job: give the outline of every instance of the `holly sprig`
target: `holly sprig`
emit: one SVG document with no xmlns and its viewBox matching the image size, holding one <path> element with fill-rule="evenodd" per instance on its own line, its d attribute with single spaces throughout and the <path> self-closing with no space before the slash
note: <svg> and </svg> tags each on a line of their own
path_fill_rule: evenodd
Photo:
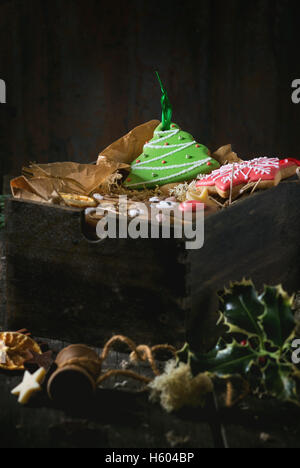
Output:
<svg viewBox="0 0 300 468">
<path fill-rule="evenodd" d="M 248 381 L 254 391 L 260 389 L 261 392 L 284 401 L 289 401 L 299 405 L 300 401 L 297 388 L 297 382 L 300 373 L 292 361 L 291 343 L 295 335 L 296 325 L 292 309 L 293 297 L 289 297 L 280 286 L 275 287 L 265 286 L 263 293 L 259 295 L 252 282 L 244 280 L 239 283 L 233 283 L 219 295 L 220 303 L 220 318 L 219 322 L 227 326 L 227 333 L 208 354 L 195 353 L 188 343 L 178 354 L 178 361 L 189 362 L 193 376 L 206 371 L 213 377 L 224 379 L 229 379 L 237 375 Z"/>
</svg>

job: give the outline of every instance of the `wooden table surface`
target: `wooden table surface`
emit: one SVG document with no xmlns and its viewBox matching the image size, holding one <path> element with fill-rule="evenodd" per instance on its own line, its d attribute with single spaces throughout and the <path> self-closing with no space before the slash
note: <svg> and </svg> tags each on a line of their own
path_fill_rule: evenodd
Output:
<svg viewBox="0 0 300 468">
<path fill-rule="evenodd" d="M 250 396 L 234 408 L 216 407 L 210 398 L 205 409 L 191 410 L 186 409 L 176 414 L 168 414 L 157 404 L 149 402 L 148 392 L 142 390 L 141 385 L 123 378 L 115 378 L 106 382 L 97 392 L 93 400 L 83 401 L 75 410 L 56 407 L 48 398 L 45 391 L 35 397 L 28 406 L 21 406 L 10 392 L 21 380 L 23 374 L 0 372 L 0 448 L 105 448 L 109 449 L 122 448 L 206 448 L 221 447 L 244 448 L 262 447 L 271 448 L 300 448 L 300 409 L 287 405 L 283 405 L 274 400 L 260 400 Z M 3 249 L 0 241 L 1 266 L 0 271 L 1 305 L 0 310 L 0 329 L 5 329 L 5 305 L 3 268 L 5 261 Z M 105 366 L 109 368 L 118 368 L 130 365 L 128 355 L 117 352 L 111 352 Z M 48 340 L 47 344 L 55 353 L 69 344 L 56 340 Z M 151 375 L 151 370 L 145 365 L 140 365 L 138 371 L 147 376 Z"/>
</svg>

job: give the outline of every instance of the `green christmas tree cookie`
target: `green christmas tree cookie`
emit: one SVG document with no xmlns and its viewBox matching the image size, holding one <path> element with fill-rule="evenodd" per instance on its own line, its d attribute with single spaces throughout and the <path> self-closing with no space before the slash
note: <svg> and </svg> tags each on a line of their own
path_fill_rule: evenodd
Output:
<svg viewBox="0 0 300 468">
<path fill-rule="evenodd" d="M 143 152 L 131 165 L 131 171 L 124 184 L 125 187 L 135 189 L 151 188 L 162 185 L 179 182 L 188 181 L 194 178 L 199 174 L 209 174 L 214 170 L 220 168 L 219 163 L 209 156 L 209 150 L 204 145 L 198 144 L 190 134 L 181 130 L 175 123 L 171 124 L 172 112 L 172 108 L 166 91 L 163 86 L 158 73 L 156 73 L 161 89 L 162 95 L 161 99 L 162 115 L 162 123 L 155 129 L 153 139 L 144 145 Z"/>
<path fill-rule="evenodd" d="M 210 157 L 208 148 L 203 145 L 197 143 L 189 133 L 183 131 L 174 123 L 170 124 L 169 129 L 163 130 L 164 124 L 162 123 L 156 128 L 152 140 L 148 142 L 144 145 L 143 152 L 131 165 L 131 171 L 124 184 L 125 187 L 134 189 L 153 188 L 157 186 L 173 183 L 191 180 L 200 174 L 208 174 L 220 167 L 218 162 Z"/>
</svg>

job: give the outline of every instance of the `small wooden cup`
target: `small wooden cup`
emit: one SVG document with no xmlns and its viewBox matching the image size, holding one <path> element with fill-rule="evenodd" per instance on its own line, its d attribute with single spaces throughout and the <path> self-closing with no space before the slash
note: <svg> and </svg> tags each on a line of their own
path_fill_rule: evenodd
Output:
<svg viewBox="0 0 300 468">
<path fill-rule="evenodd" d="M 63 349 L 58 355 L 55 361 L 58 367 L 49 379 L 47 388 L 50 399 L 60 403 L 71 405 L 77 405 L 82 403 L 90 398 L 96 390 L 96 380 L 100 372 L 100 364 L 98 355 L 94 350 L 85 345 L 80 344 L 76 344 Z"/>
</svg>

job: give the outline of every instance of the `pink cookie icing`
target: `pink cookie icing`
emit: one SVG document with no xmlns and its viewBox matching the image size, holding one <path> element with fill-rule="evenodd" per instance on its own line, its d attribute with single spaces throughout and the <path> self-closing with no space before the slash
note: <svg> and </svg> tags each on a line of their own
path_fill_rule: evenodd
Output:
<svg viewBox="0 0 300 468">
<path fill-rule="evenodd" d="M 233 187 L 259 181 L 259 180 L 266 181 L 274 180 L 279 171 L 296 164 L 296 160 L 290 159 L 279 160 L 278 158 L 271 158 L 263 157 L 240 163 L 229 164 L 221 167 L 220 169 L 213 171 L 210 175 L 204 176 L 197 182 L 196 187 L 204 187 L 215 186 L 223 192 L 230 191 L 231 179 Z"/>
</svg>

